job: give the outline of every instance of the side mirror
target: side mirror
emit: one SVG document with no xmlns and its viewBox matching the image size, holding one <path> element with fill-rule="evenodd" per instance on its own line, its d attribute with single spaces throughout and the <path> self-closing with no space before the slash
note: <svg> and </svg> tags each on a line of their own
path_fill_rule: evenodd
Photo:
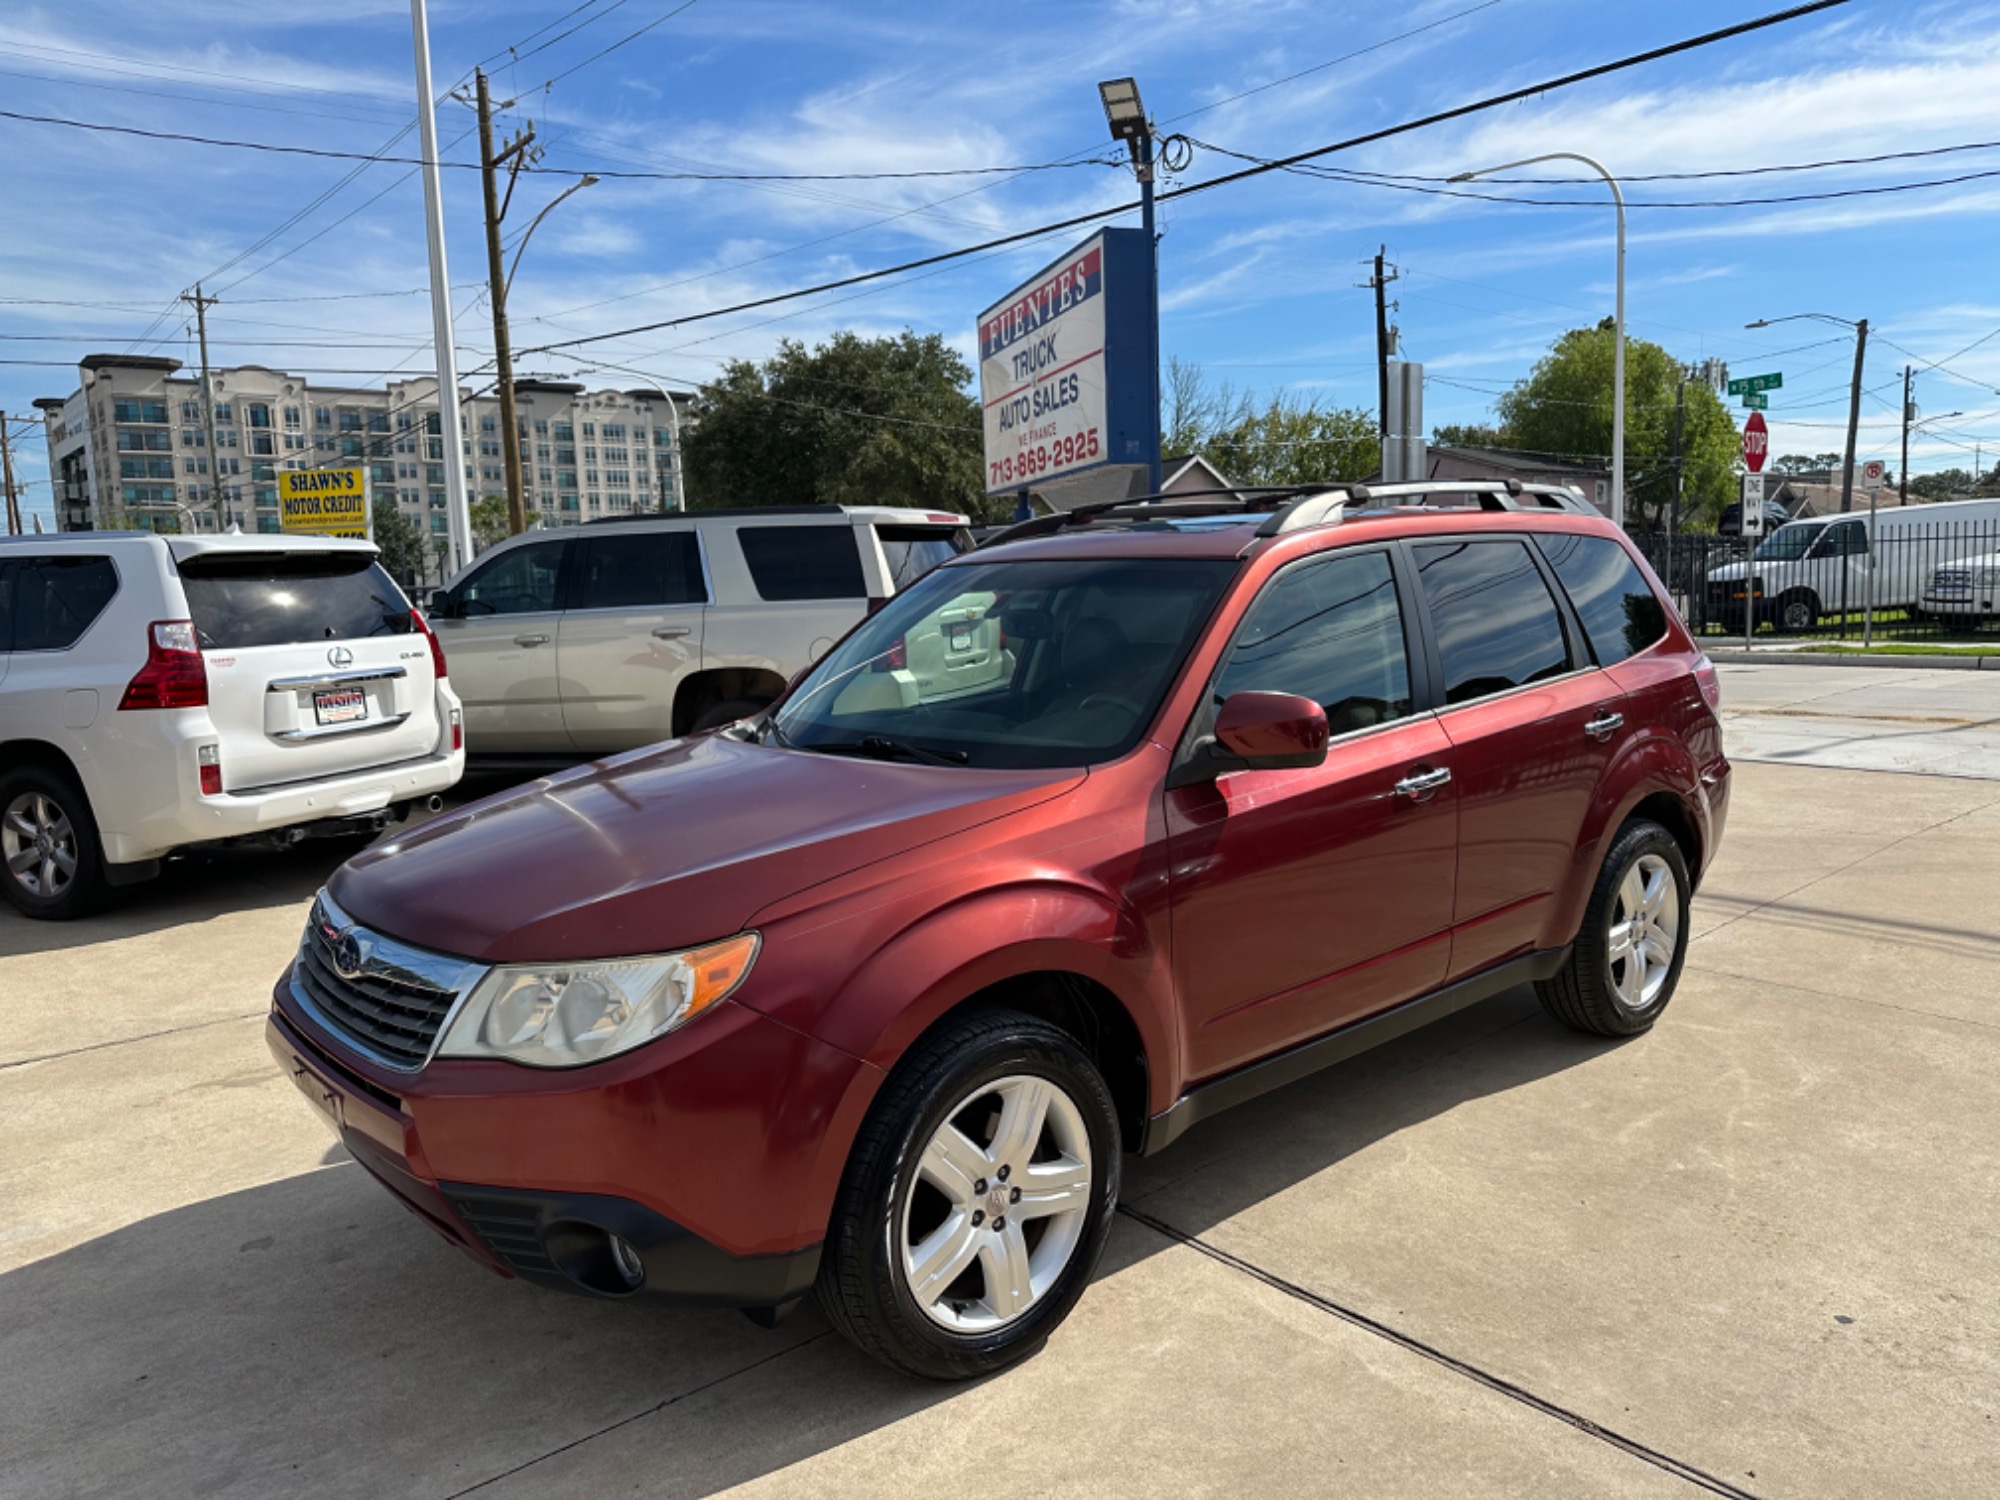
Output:
<svg viewBox="0 0 2000 1500">
<path fill-rule="evenodd" d="M 432 618 L 448 618 L 451 606 L 451 597 L 449 591 L 444 589 L 437 589 L 432 592 L 427 610 Z"/>
<path fill-rule="evenodd" d="M 1221 704 L 1214 734 L 1218 750 L 1247 769 L 1307 768 L 1323 764 L 1327 755 L 1329 728 L 1325 712 L 1316 701 L 1293 694 L 1254 691 L 1234 693 Z"/>
</svg>

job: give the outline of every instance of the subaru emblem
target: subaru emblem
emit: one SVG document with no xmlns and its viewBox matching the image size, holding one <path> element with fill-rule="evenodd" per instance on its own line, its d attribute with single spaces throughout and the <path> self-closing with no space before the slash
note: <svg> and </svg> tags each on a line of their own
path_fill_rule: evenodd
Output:
<svg viewBox="0 0 2000 1500">
<path fill-rule="evenodd" d="M 353 655 L 350 649 L 343 646 L 334 646 L 328 650 L 327 657 L 331 665 L 337 668 L 344 668 L 352 664 Z"/>
<path fill-rule="evenodd" d="M 333 966 L 341 978 L 351 980 L 356 979 L 363 973 L 368 957 L 367 947 L 352 928 L 340 935 L 333 945 L 331 955 Z"/>
</svg>

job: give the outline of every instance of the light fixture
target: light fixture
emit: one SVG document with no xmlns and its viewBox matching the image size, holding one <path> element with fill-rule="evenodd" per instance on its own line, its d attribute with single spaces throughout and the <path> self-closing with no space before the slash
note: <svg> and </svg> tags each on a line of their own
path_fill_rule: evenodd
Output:
<svg viewBox="0 0 2000 1500">
<path fill-rule="evenodd" d="M 1148 128 L 1135 77 L 1127 77 L 1101 82 L 1099 88 L 1112 138 L 1130 143 L 1143 137 Z"/>
</svg>

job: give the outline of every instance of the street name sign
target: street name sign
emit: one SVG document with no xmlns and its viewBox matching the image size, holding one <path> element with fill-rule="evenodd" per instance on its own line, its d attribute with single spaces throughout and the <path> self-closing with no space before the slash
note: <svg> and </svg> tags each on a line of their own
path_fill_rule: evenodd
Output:
<svg viewBox="0 0 2000 1500">
<path fill-rule="evenodd" d="M 1768 396 L 1762 392 L 1744 392 L 1741 397 L 1742 405 L 1746 408 L 1758 411 L 1768 410 Z"/>
<path fill-rule="evenodd" d="M 1742 435 L 1742 447 L 1745 466 L 1752 475 L 1760 474 L 1768 455 L 1768 429 L 1761 412 L 1753 411 L 1745 422 Z"/>
<path fill-rule="evenodd" d="M 365 539 L 369 533 L 367 472 L 360 467 L 334 469 L 285 470 L 277 475 L 281 531 L 288 533 L 318 534 Z"/>
<path fill-rule="evenodd" d="M 1147 459 L 1153 397 L 1148 330 L 1150 311 L 1145 257 L 1151 249 L 1142 230 L 1105 230 L 1091 237 L 980 314 L 977 325 L 987 493 L 1003 493 L 1106 464 L 1143 464 Z"/>
<path fill-rule="evenodd" d="M 1770 373 L 1729 380 L 1726 393 L 1734 395 L 1772 390 L 1782 388 L 1783 378 L 1781 373 Z"/>
</svg>

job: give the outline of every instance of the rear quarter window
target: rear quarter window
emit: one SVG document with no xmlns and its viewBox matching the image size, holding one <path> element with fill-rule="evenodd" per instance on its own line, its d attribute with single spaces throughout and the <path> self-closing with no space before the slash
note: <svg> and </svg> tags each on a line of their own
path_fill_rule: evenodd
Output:
<svg viewBox="0 0 2000 1500">
<path fill-rule="evenodd" d="M 407 634 L 412 628 L 410 603 L 387 573 L 369 555 L 351 552 L 310 552 L 306 553 L 196 554 L 178 565 L 201 649 L 236 649 Z"/>
<path fill-rule="evenodd" d="M 736 534 L 758 595 L 765 601 L 798 601 L 866 598 L 866 590 L 854 527 L 844 524 L 808 526 L 740 526 Z"/>
<path fill-rule="evenodd" d="M 1664 608 L 1643 575 L 1621 544 L 1609 538 L 1567 534 L 1538 536 L 1538 542 L 1576 610 L 1599 666 L 1616 665 L 1659 641 L 1667 631 Z"/>
<path fill-rule="evenodd" d="M 879 525 L 874 528 L 883 549 L 890 584 L 897 593 L 907 588 L 931 569 L 972 548 L 971 535 L 963 528 L 944 526 Z"/>
<path fill-rule="evenodd" d="M 102 613 L 118 589 L 118 575 L 109 557 L 101 556 L 50 555 L 15 559 L 11 567 L 11 583 L 0 583 L 0 648 L 23 652 L 67 649 L 78 641 Z M 11 643 L 7 623 L 11 618 Z"/>
</svg>

